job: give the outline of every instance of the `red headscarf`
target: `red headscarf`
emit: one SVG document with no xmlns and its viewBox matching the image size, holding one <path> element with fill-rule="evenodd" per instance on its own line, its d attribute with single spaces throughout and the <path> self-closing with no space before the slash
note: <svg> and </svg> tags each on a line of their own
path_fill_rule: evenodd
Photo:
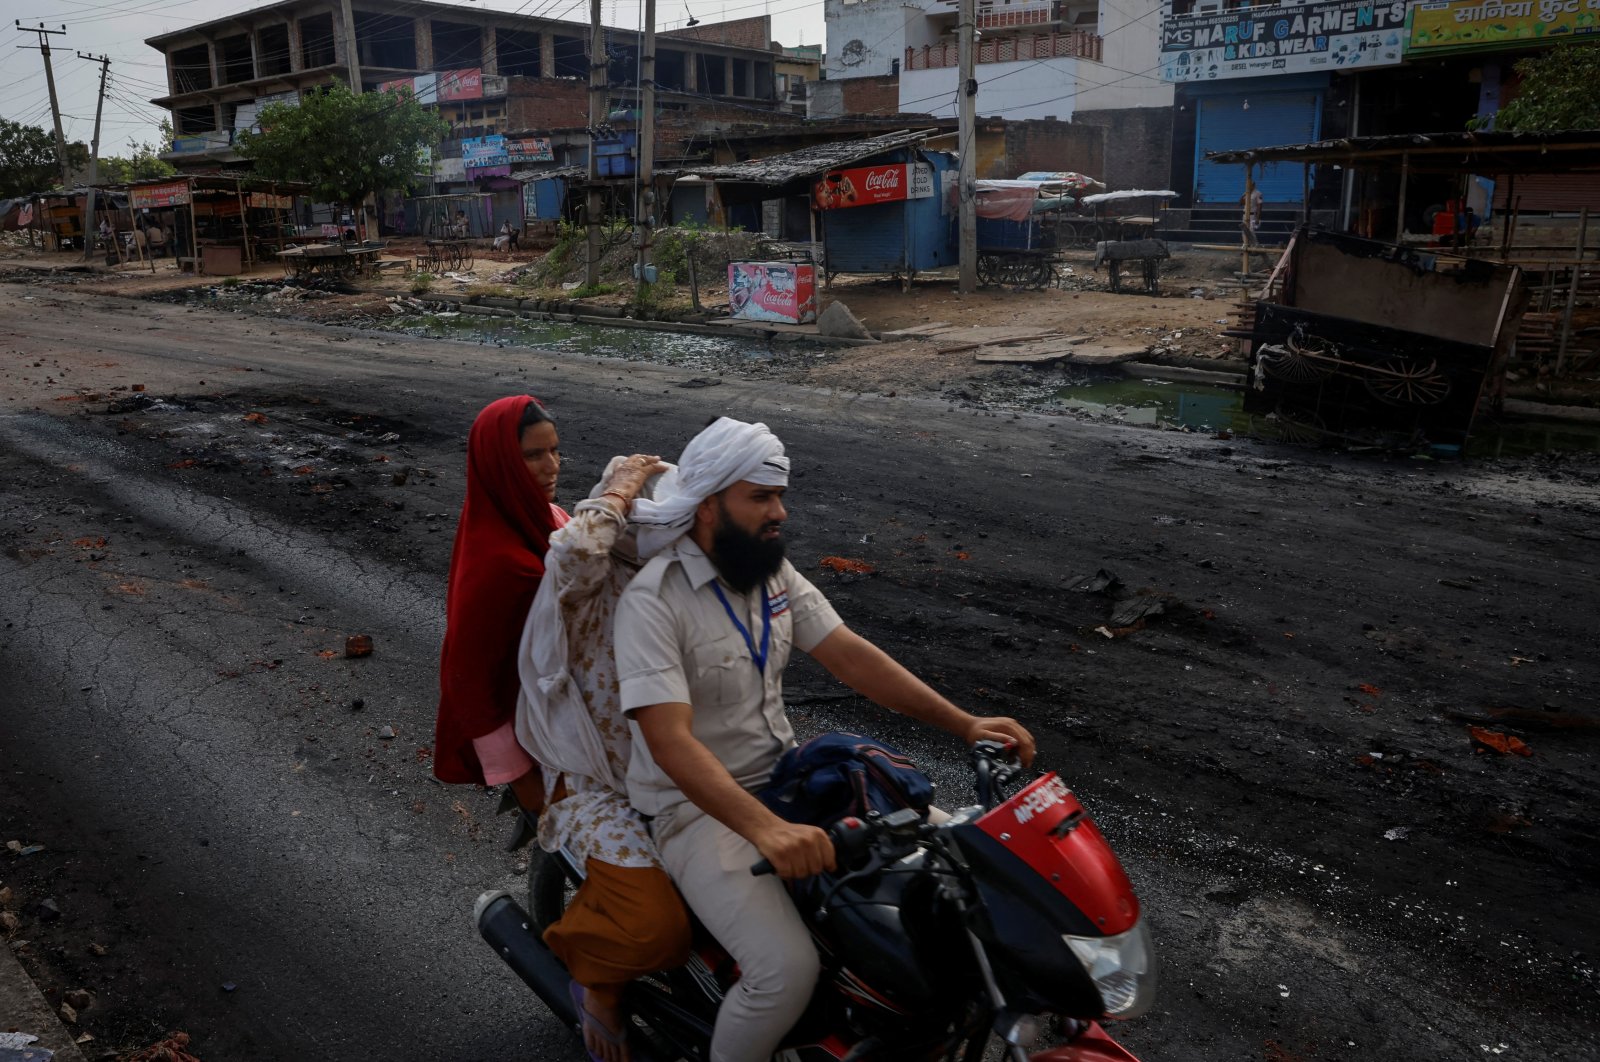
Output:
<svg viewBox="0 0 1600 1062">
<path fill-rule="evenodd" d="M 451 783 L 485 782 L 472 739 L 492 733 L 514 716 L 520 684 L 516 655 L 526 617 L 544 572 L 543 558 L 550 534 L 570 518 L 550 501 L 522 458 L 519 423 L 532 397 L 520 394 L 495 400 L 478 415 L 469 434 L 465 498 L 454 543 L 447 592 L 447 625 L 440 665 L 441 695 L 437 714 L 433 766 L 435 777 Z"/>
</svg>

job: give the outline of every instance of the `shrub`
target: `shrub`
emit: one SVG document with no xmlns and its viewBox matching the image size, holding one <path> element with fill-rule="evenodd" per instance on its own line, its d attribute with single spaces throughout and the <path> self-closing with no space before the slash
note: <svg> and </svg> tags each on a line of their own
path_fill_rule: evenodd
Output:
<svg viewBox="0 0 1600 1062">
<path fill-rule="evenodd" d="M 416 295 L 426 294 L 431 288 L 436 278 L 429 272 L 418 272 L 412 277 L 410 287 L 411 292 Z"/>
</svg>

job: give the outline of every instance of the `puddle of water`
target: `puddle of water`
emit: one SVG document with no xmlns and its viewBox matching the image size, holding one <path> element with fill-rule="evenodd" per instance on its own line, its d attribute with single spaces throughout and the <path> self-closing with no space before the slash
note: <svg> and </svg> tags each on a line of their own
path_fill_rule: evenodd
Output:
<svg viewBox="0 0 1600 1062">
<path fill-rule="evenodd" d="M 1553 451 L 1600 452 L 1600 422 L 1585 422 L 1529 418 L 1495 424 L 1480 422 L 1467 442 L 1467 456 L 1485 458 L 1526 456 Z"/>
<path fill-rule="evenodd" d="M 1082 383 L 1061 388 L 1057 393 L 1057 402 L 1063 407 L 1109 416 L 1130 424 L 1155 425 L 1163 422 L 1200 430 L 1249 430 L 1249 419 L 1242 409 L 1243 395 L 1239 390 L 1204 384 L 1136 379 L 1119 375 L 1113 377 L 1095 376 Z"/>
<path fill-rule="evenodd" d="M 464 314 L 440 313 L 398 317 L 376 323 L 373 327 L 420 337 L 457 340 L 506 346 L 521 346 L 559 352 L 693 365 L 732 361 L 739 362 L 771 360 L 785 353 L 813 357 L 824 349 L 812 344 L 786 343 L 774 347 L 764 339 L 740 336 L 709 336 L 640 329 Z"/>
<path fill-rule="evenodd" d="M 1113 418 L 1128 424 L 1145 425 L 1172 424 L 1203 431 L 1229 430 L 1241 434 L 1254 434 L 1259 423 L 1242 411 L 1243 393 L 1239 390 L 1193 383 L 1096 376 L 1057 391 L 1056 400 L 1060 406 Z M 1579 422 L 1527 417 L 1496 423 L 1480 419 L 1466 447 L 1466 457 L 1490 459 L 1569 451 L 1600 452 L 1600 422 Z"/>
</svg>

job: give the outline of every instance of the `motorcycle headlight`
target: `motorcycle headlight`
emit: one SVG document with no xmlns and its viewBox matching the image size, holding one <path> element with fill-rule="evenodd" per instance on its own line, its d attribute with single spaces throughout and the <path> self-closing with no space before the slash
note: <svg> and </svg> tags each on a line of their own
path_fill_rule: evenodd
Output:
<svg viewBox="0 0 1600 1062">
<path fill-rule="evenodd" d="M 1123 934 L 1105 937 L 1063 936 L 1063 940 L 1082 964 L 1100 992 L 1108 1018 L 1130 1018 L 1143 1014 L 1153 1002 L 1156 982 L 1154 956 L 1147 927 L 1142 919 Z"/>
</svg>

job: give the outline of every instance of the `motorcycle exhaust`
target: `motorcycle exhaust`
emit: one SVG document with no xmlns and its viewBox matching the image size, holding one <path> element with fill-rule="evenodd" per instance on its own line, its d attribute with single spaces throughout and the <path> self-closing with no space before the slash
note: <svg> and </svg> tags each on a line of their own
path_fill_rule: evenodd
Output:
<svg viewBox="0 0 1600 1062">
<path fill-rule="evenodd" d="M 504 891 L 484 892 L 475 903 L 474 920 L 480 933 L 500 957 L 536 994 L 561 1021 L 570 1027 L 576 1027 L 579 1021 L 568 988 L 571 978 L 565 967 L 544 945 L 529 916 L 510 894 Z"/>
</svg>

